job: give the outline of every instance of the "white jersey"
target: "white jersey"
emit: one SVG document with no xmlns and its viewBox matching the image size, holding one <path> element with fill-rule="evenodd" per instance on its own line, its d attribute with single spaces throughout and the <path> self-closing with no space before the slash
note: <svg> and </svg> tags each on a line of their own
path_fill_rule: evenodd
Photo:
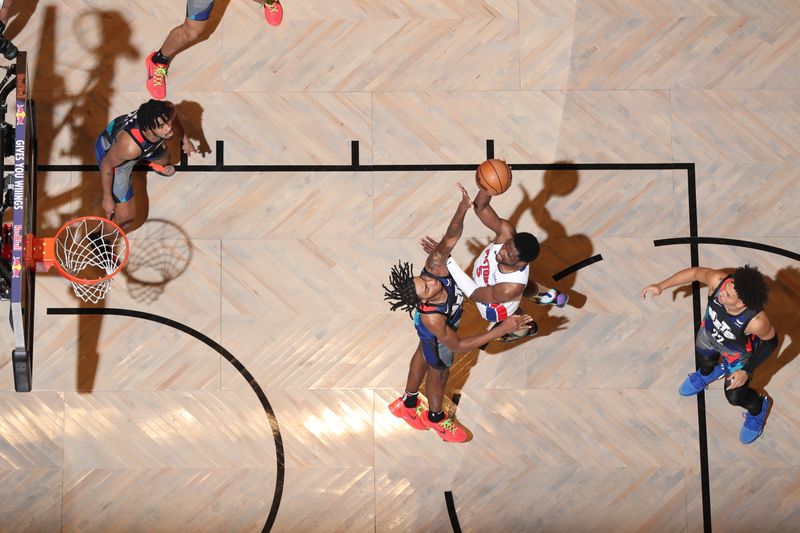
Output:
<svg viewBox="0 0 800 533">
<path fill-rule="evenodd" d="M 496 256 L 503 244 L 490 243 L 483 251 L 476 261 L 473 273 L 473 279 L 479 287 L 484 287 L 504 283 L 516 283 L 526 286 L 528 282 L 529 272 L 529 264 L 517 271 L 506 273 L 500 271 Z M 514 300 L 501 303 L 486 304 L 475 302 L 483 318 L 491 322 L 500 322 L 515 313 L 519 306 L 522 295 Z"/>
</svg>

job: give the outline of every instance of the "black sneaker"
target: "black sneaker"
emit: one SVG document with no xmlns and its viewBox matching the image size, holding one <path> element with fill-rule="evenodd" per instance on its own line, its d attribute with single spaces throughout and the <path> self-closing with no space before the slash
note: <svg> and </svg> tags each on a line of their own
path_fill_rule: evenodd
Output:
<svg viewBox="0 0 800 533">
<path fill-rule="evenodd" d="M 12 42 L 4 38 L 0 37 L 0 52 L 7 60 L 11 60 L 15 59 L 18 55 L 19 50 Z"/>
</svg>

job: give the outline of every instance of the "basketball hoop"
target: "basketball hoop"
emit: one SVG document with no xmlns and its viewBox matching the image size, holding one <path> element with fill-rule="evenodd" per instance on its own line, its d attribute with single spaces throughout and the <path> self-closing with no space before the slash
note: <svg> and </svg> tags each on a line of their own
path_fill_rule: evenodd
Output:
<svg viewBox="0 0 800 533">
<path fill-rule="evenodd" d="M 46 271 L 55 266 L 59 274 L 71 281 L 75 294 L 86 302 L 96 303 L 105 297 L 110 287 L 111 279 L 122 270 L 128 260 L 129 252 L 129 244 L 127 236 L 119 226 L 110 220 L 93 216 L 85 216 L 67 222 L 61 227 L 53 238 L 38 238 L 32 235 L 26 235 L 26 251 L 25 264 L 35 267 L 37 271 Z"/>
</svg>

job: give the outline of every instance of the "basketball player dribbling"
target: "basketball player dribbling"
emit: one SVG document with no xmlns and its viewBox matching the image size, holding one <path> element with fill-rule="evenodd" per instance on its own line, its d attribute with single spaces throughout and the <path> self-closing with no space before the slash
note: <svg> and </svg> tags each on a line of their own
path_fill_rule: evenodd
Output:
<svg viewBox="0 0 800 533">
<path fill-rule="evenodd" d="M 187 0 L 186 9 L 186 18 L 182 24 L 172 29 L 160 48 L 146 57 L 147 76 L 146 85 L 149 92 L 154 99 L 159 100 L 166 98 L 166 79 L 170 62 L 174 55 L 198 41 L 205 27 L 214 6 L 214 0 Z M 263 7 L 266 21 L 273 26 L 277 26 L 282 22 L 283 10 L 280 0 L 254 0 Z"/>
</svg>

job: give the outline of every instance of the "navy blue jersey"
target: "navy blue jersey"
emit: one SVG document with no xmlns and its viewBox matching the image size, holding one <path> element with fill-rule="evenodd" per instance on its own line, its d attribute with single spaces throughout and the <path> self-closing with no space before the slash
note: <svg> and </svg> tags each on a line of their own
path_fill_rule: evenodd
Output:
<svg viewBox="0 0 800 533">
<path fill-rule="evenodd" d="M 137 114 L 137 110 L 133 112 L 117 117 L 111 121 L 103 132 L 109 144 L 115 144 L 118 134 L 122 131 L 126 131 L 142 151 L 141 159 L 147 159 L 165 147 L 165 141 L 161 139 L 154 143 L 146 139 L 139 128 Z"/>
<path fill-rule="evenodd" d="M 421 275 L 439 280 L 442 283 L 447 295 L 446 301 L 440 304 L 420 304 L 414 316 L 414 322 L 416 330 L 420 339 L 424 341 L 436 341 L 436 336 L 421 322 L 421 314 L 440 314 L 445 316 L 446 324 L 453 329 L 457 329 L 462 313 L 463 295 L 450 274 L 446 276 L 435 276 L 423 268 Z"/>
<path fill-rule="evenodd" d="M 748 323 L 761 311 L 748 308 L 736 315 L 730 315 L 722 304 L 718 300 L 718 294 L 720 290 L 733 281 L 731 276 L 726 276 L 710 295 L 704 319 L 701 326 L 712 339 L 723 348 L 722 352 L 729 360 L 727 361 L 732 368 L 737 369 L 746 363 L 751 353 L 754 336 L 745 333 Z"/>
</svg>

